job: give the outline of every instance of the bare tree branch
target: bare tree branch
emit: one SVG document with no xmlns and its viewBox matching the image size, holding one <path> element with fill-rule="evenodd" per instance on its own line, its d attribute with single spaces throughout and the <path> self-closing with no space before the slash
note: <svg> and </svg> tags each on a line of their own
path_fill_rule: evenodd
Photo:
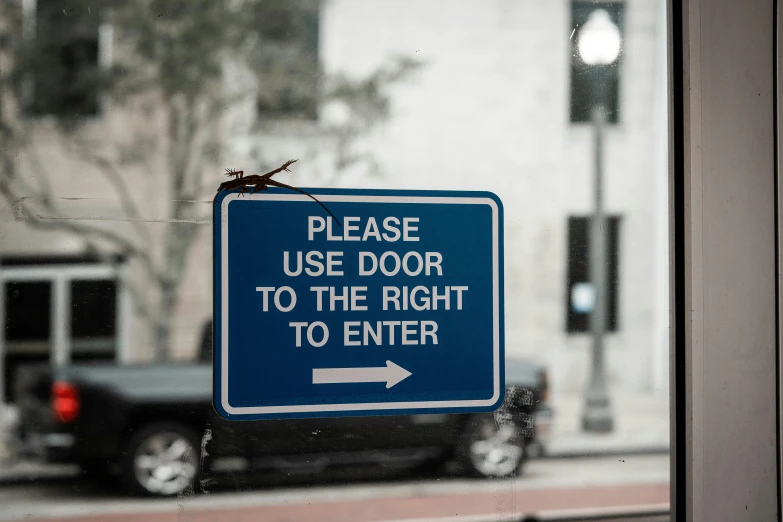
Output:
<svg viewBox="0 0 783 522">
<path fill-rule="evenodd" d="M 63 140 L 64 143 L 79 157 L 97 166 L 112 187 L 119 198 L 124 212 L 132 221 L 141 238 L 147 247 L 151 247 L 153 241 L 148 228 L 136 203 L 133 198 L 121 172 L 117 168 L 114 163 L 94 152 L 95 146 L 79 140 Z"/>
<path fill-rule="evenodd" d="M 198 152 L 193 160 L 193 165 L 188 168 L 188 172 L 191 173 L 188 190 L 182 194 L 185 199 L 194 200 L 203 194 L 205 171 L 204 164 L 211 164 L 214 159 L 209 154 L 217 152 L 220 136 L 217 122 L 224 107 L 222 103 L 223 97 L 219 97 L 217 101 L 203 100 L 201 110 L 202 114 L 197 124 L 199 131 L 190 148 Z"/>
<path fill-rule="evenodd" d="M 36 145 L 32 144 L 29 148 L 29 153 L 24 156 L 29 160 L 29 163 L 31 169 L 31 173 L 35 179 L 39 186 L 41 197 L 52 200 L 54 193 L 51 183 L 51 178 L 50 174 L 44 166 L 40 158 L 38 149 Z"/>
<path fill-rule="evenodd" d="M 160 275 L 149 252 L 144 248 L 137 245 L 117 232 L 108 229 L 77 222 L 68 218 L 57 217 L 58 210 L 52 199 L 34 196 L 23 196 L 13 189 L 10 182 L 0 183 L 0 191 L 8 202 L 13 202 L 15 219 L 22 220 L 38 229 L 61 230 L 73 233 L 88 238 L 98 238 L 111 243 L 125 253 L 137 257 L 149 276 L 155 280 L 159 279 Z M 26 193 L 34 193 L 29 186 L 23 180 L 16 178 L 13 183 L 20 186 Z M 31 206 L 32 202 L 39 204 L 51 216 L 42 216 Z"/>
<path fill-rule="evenodd" d="M 316 139 L 308 145 L 316 154 L 325 143 L 334 149 L 335 172 L 327 181 L 334 184 L 346 169 L 364 170 L 378 168 L 358 140 L 387 118 L 391 110 L 386 86 L 403 78 L 416 65 L 404 59 L 384 66 L 362 79 L 336 78 L 336 82 L 315 82 L 320 73 L 309 46 L 311 26 L 318 9 L 318 0 L 285 1 L 242 0 L 238 3 L 194 0 L 184 3 L 143 0 L 113 4 L 109 18 L 121 30 L 123 50 L 110 70 L 80 71 L 87 84 L 103 93 L 116 109 L 132 111 L 149 100 L 156 100 L 154 111 L 169 116 L 163 126 L 143 124 L 143 132 L 155 153 L 165 157 L 162 170 L 155 162 L 157 201 L 167 205 L 161 239 L 142 215 L 146 201 L 134 197 L 132 181 L 123 176 L 123 157 L 142 165 L 151 159 L 134 146 L 126 156 L 106 152 L 107 143 L 99 136 L 99 146 L 81 139 L 79 118 L 57 112 L 63 107 L 42 88 L 35 101 L 44 103 L 37 110 L 53 110 L 67 152 L 95 168 L 115 193 L 128 226 L 67 217 L 52 178 L 55 170 L 42 162 L 26 132 L 28 127 L 20 110 L 27 98 L 15 87 L 26 78 L 57 86 L 59 62 L 57 53 L 40 52 L 43 45 L 58 45 L 64 36 L 54 23 L 49 35 L 42 31 L 29 43 L 15 31 L 20 23 L 0 27 L 0 152 L 0 194 L 13 206 L 18 219 L 36 228 L 65 231 L 79 237 L 104 260 L 111 261 L 111 251 L 117 249 L 139 267 L 138 284 L 130 287 L 137 312 L 152 328 L 156 357 L 163 360 L 168 355 L 175 312 L 187 266 L 201 224 L 212 221 L 202 203 L 208 184 L 213 191 L 220 174 L 210 172 L 219 159 L 226 108 L 261 103 L 274 110 L 311 113 L 317 101 L 338 100 L 350 107 L 351 120 L 337 130 L 313 124 L 307 133 Z M 249 127 L 257 119 L 251 114 L 238 114 Z M 162 17 L 158 7 L 165 5 L 167 15 Z M 91 6 L 89 0 L 83 0 L 85 9 Z"/>
</svg>

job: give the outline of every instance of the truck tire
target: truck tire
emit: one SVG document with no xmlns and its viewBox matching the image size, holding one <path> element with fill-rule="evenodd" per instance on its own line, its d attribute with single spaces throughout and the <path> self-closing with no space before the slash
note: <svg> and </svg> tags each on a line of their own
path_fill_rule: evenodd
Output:
<svg viewBox="0 0 783 522">
<path fill-rule="evenodd" d="M 120 463 L 120 478 L 125 486 L 136 493 L 149 496 L 173 496 L 193 492 L 200 470 L 199 444 L 197 436 L 193 430 L 182 424 L 174 422 L 157 422 L 145 426 L 135 432 L 130 438 Z"/>
<path fill-rule="evenodd" d="M 487 478 L 506 478 L 518 476 L 526 459 L 526 440 L 518 426 L 510 421 L 499 423 L 491 413 L 484 415 L 477 415 L 469 419 L 464 430 L 458 453 L 459 460 L 463 468 L 472 475 Z"/>
</svg>

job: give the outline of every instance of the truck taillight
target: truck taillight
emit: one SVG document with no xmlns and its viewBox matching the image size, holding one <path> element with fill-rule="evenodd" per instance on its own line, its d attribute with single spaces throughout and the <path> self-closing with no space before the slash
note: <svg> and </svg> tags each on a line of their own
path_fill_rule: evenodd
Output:
<svg viewBox="0 0 783 522">
<path fill-rule="evenodd" d="M 80 405 L 78 390 L 73 384 L 61 381 L 55 381 L 52 386 L 52 413 L 55 421 L 62 423 L 70 423 L 75 421 L 78 416 Z"/>
</svg>

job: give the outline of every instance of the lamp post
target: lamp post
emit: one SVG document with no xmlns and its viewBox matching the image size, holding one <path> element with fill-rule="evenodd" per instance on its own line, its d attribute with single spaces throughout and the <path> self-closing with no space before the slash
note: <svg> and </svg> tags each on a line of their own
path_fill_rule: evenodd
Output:
<svg viewBox="0 0 783 522">
<path fill-rule="evenodd" d="M 607 84 L 608 70 L 617 59 L 621 49 L 621 38 L 619 30 L 606 10 L 598 9 L 593 11 L 580 31 L 577 42 L 578 53 L 583 62 L 591 68 L 593 89 L 591 117 L 594 134 L 594 206 L 590 230 L 590 249 L 589 256 L 590 278 L 594 294 L 594 304 L 590 320 L 593 341 L 590 373 L 582 421 L 583 431 L 606 432 L 613 430 L 613 417 L 606 379 L 604 360 L 604 338 L 607 314 L 606 283 L 606 219 L 603 206 L 603 134 L 606 121 Z"/>
</svg>

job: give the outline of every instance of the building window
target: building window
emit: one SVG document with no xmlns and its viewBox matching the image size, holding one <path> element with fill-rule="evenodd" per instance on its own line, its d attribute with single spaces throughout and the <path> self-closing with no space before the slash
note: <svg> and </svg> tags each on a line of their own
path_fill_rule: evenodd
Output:
<svg viewBox="0 0 783 522">
<path fill-rule="evenodd" d="M 123 329 L 127 329 L 128 311 L 120 306 L 120 288 L 115 267 L 84 259 L 63 257 L 59 258 L 4 258 L 0 264 L 0 294 L 5 315 L 0 315 L 0 332 L 3 336 L 0 348 L 0 400 L 15 402 L 17 385 L 24 366 L 48 364 L 52 361 L 64 363 L 88 363 L 113 362 L 118 358 Z"/>
<path fill-rule="evenodd" d="M 5 329 L 4 333 L 5 353 L 0 355 L 4 357 L 1 365 L 4 373 L 0 379 L 4 385 L 0 393 L 0 400 L 15 402 L 16 396 L 17 376 L 20 368 L 30 365 L 49 363 L 51 348 L 51 304 L 52 284 L 48 281 L 12 281 L 5 284 Z"/>
<path fill-rule="evenodd" d="M 72 338 L 71 356 L 72 361 L 79 362 L 87 360 L 101 361 L 115 359 L 116 350 L 117 300 L 117 283 L 113 280 L 75 280 L 71 283 L 71 322 L 70 331 Z"/>
<path fill-rule="evenodd" d="M 589 296 L 590 264 L 590 217 L 573 217 L 568 217 L 568 250 L 566 292 L 566 332 L 571 333 L 590 332 L 590 299 L 582 297 L 586 292 Z M 606 240 L 607 252 L 606 289 L 607 304 L 606 331 L 611 332 L 618 330 L 618 270 L 619 234 L 621 218 L 617 216 L 607 216 L 608 227 Z"/>
<path fill-rule="evenodd" d="M 622 54 L 613 65 L 605 67 L 592 67 L 585 64 L 580 57 L 577 48 L 577 43 L 580 29 L 586 22 L 593 11 L 603 9 L 609 14 L 612 21 L 620 30 L 622 36 L 624 33 L 623 18 L 625 4 L 617 2 L 597 2 L 577 1 L 572 3 L 572 19 L 570 43 L 571 60 L 570 65 L 570 122 L 575 123 L 582 123 L 591 121 L 591 114 L 596 98 L 595 86 L 601 81 L 605 82 L 605 97 L 606 119 L 607 123 L 616 124 L 619 120 L 619 82 Z"/>
<path fill-rule="evenodd" d="M 318 58 L 319 38 L 319 2 L 297 4 L 298 8 L 292 11 L 281 10 L 280 16 L 272 17 L 262 23 L 262 30 L 265 35 L 265 43 L 259 53 L 259 71 L 261 71 L 257 104 L 260 119 L 296 119 L 315 120 L 317 116 L 319 81 L 320 74 Z"/>
<path fill-rule="evenodd" d="M 5 341 L 19 353 L 43 353 L 48 356 L 50 345 L 51 283 L 47 281 L 19 282 L 7 282 L 5 292 L 5 308 L 6 312 L 5 327 Z"/>
<path fill-rule="evenodd" d="M 82 3 L 65 0 L 35 0 L 35 15 L 27 18 L 34 21 L 34 42 L 28 57 L 32 66 L 28 110 L 32 114 L 72 117 L 96 115 L 99 111 L 99 32 L 100 25 L 99 8 L 86 10 Z"/>
</svg>

